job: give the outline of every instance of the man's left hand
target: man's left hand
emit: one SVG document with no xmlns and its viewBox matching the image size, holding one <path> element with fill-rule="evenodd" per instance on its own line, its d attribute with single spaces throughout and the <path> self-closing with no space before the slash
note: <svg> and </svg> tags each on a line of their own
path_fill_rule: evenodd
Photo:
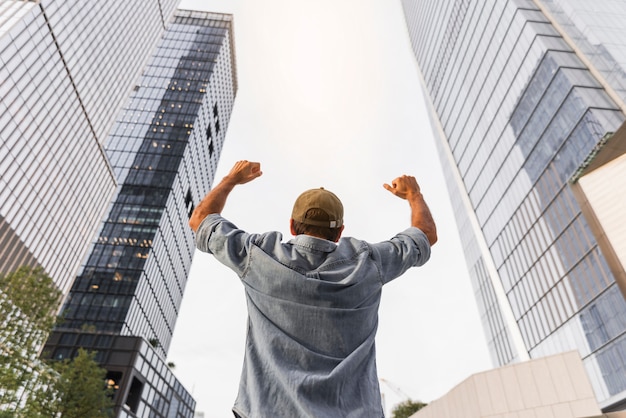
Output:
<svg viewBox="0 0 626 418">
<path fill-rule="evenodd" d="M 246 160 L 237 161 L 225 179 L 227 179 L 235 184 L 244 184 L 253 180 L 261 176 L 262 174 L 261 168 L 259 162 L 250 162 Z"/>
</svg>

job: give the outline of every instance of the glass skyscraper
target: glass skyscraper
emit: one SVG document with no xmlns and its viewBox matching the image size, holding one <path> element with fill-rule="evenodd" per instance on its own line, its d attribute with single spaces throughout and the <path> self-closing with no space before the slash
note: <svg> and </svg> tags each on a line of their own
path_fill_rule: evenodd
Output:
<svg viewBox="0 0 626 418">
<path fill-rule="evenodd" d="M 42 266 L 63 292 L 67 292 L 76 274 L 116 187 L 117 180 L 103 149 L 103 144 L 119 110 L 133 87 L 177 5 L 178 0 L 140 0 L 128 2 L 76 0 L 72 1 L 50 0 L 33 1 L 1 0 L 0 5 L 0 272 L 5 273 L 23 265 Z"/>
<path fill-rule="evenodd" d="M 420 72 L 441 159 L 492 359 L 496 366 L 570 350 L 579 350 L 600 405 L 606 412 L 626 408 L 626 231 L 621 216 L 625 208 L 626 149 L 626 38 L 622 24 L 626 16 L 626 3 L 607 0 L 586 1 L 566 0 L 402 0 L 408 29 Z"/>
<path fill-rule="evenodd" d="M 118 417 L 192 417 L 195 402 L 175 378 L 165 362 L 195 249 L 193 233 L 187 224 L 194 205 L 210 188 L 217 165 L 237 90 L 235 70 L 232 16 L 188 11 L 177 11 L 122 110 L 104 146 L 115 177 L 119 185 L 99 233 L 62 309 L 62 322 L 52 334 L 44 350 L 46 356 L 59 360 L 73 356 L 79 346 L 97 351 L 97 360 L 108 370 L 107 381 L 115 389 L 116 413 Z"/>
<path fill-rule="evenodd" d="M 232 20 L 230 15 L 175 10 L 179 0 L 139 0 L 130 2 L 73 0 L 0 0 L 0 274 L 12 271 L 23 265 L 41 266 L 67 296 L 62 309 L 63 320 L 50 337 L 41 355 L 57 359 L 70 358 L 80 346 L 97 352 L 97 359 L 107 370 L 107 382 L 115 391 L 116 417 L 192 417 L 195 401 L 176 379 L 165 361 L 195 247 L 187 221 L 195 203 L 210 189 L 237 90 Z"/>
</svg>

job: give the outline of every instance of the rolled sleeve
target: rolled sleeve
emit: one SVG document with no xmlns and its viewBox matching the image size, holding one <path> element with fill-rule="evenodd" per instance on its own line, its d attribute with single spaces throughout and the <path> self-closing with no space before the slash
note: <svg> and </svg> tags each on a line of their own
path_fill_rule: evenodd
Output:
<svg viewBox="0 0 626 418">
<path fill-rule="evenodd" d="M 427 237 L 420 229 L 414 227 L 410 227 L 389 240 L 372 245 L 374 252 L 374 256 L 380 264 L 383 277 L 383 282 L 386 283 L 398 277 L 411 267 L 415 267 L 423 265 L 430 259 L 431 247 Z"/>
<path fill-rule="evenodd" d="M 239 229 L 232 223 L 218 214 L 210 214 L 200 224 L 196 233 L 196 246 L 199 250 L 213 255 L 218 261 L 232 269 L 241 277 L 246 269 L 251 246 L 257 234 L 251 234 Z"/>
<path fill-rule="evenodd" d="M 424 232 L 417 228 L 411 227 L 396 236 L 397 237 L 407 237 L 412 240 L 414 245 L 417 252 L 413 254 L 414 258 L 414 262 L 411 267 L 419 266 L 423 265 L 429 260 L 431 252 L 431 246 L 429 242 L 428 238 Z"/>
</svg>

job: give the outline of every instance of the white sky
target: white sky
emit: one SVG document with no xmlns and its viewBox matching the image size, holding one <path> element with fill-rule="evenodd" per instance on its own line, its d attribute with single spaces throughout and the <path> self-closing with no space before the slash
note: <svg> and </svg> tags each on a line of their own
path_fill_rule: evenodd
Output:
<svg viewBox="0 0 626 418">
<path fill-rule="evenodd" d="M 283 0 L 182 0 L 181 8 L 234 14 L 236 55 L 239 87 L 216 179 L 221 179 L 237 159 L 260 161 L 264 175 L 251 183 L 235 188 L 222 214 L 249 232 L 280 231 L 289 239 L 288 223 L 294 199 L 305 189 L 322 186 L 338 194 L 345 206 L 345 235 L 372 241 L 385 240 L 409 225 L 409 205 L 383 189 L 382 184 L 402 174 L 415 175 L 438 225 L 439 239 L 426 266 L 412 270 L 384 288 L 377 344 L 379 377 L 394 385 L 381 384 L 387 412 L 403 398 L 396 392 L 404 392 L 413 399 L 431 402 L 474 373 L 491 367 L 434 142 L 422 98 L 416 64 L 412 54 L 399 0 L 327 0 L 305 1 Z M 236 396 L 243 357 L 246 320 L 244 290 L 236 275 L 215 262 L 209 255 L 198 253 L 194 260 L 168 360 L 176 363 L 175 374 L 197 401 L 197 411 L 204 412 L 206 418 L 228 417 Z"/>
</svg>

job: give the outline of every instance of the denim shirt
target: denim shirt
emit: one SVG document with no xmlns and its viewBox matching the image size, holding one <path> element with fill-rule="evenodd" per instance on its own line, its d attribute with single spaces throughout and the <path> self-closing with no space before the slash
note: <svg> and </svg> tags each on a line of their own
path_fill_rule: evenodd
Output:
<svg viewBox="0 0 626 418">
<path fill-rule="evenodd" d="M 219 215 L 213 214 L 204 219 L 197 231 L 196 242 L 198 249 L 212 254 L 221 262 L 237 273 L 245 287 L 248 313 L 248 326 L 244 361 L 239 390 L 233 411 L 243 418 L 302 418 L 307 417 L 324 418 L 379 418 L 384 417 L 375 361 L 375 340 L 382 286 L 412 267 L 424 264 L 430 256 L 430 245 L 424 233 L 416 228 L 409 228 L 388 241 L 372 244 L 352 238 L 343 238 L 337 243 L 301 234 L 283 244 L 280 232 L 257 234 L 247 233 Z"/>
</svg>

